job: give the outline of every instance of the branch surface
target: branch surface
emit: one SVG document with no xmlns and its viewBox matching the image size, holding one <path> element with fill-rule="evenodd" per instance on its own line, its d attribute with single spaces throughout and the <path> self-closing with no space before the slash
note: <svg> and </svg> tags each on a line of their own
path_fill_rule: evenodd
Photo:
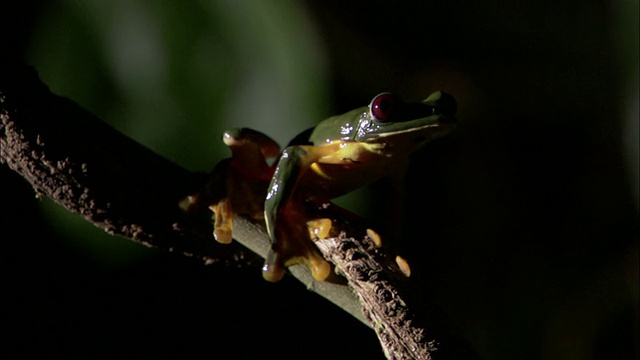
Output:
<svg viewBox="0 0 640 360">
<path fill-rule="evenodd" d="M 38 195 L 46 195 L 70 211 L 78 214 L 110 234 L 122 236 L 143 244 L 199 257 L 210 262 L 224 261 L 245 264 L 257 263 L 258 257 L 238 245 L 224 246 L 211 241 L 211 226 L 208 221 L 193 218 L 182 213 L 176 205 L 180 198 L 199 182 L 203 175 L 192 173 L 174 164 L 120 133 L 68 99 L 52 94 L 40 80 L 33 69 L 23 66 L 8 74 L 5 68 L 0 79 L 0 128 L 1 162 L 20 174 L 31 184 Z"/>
<path fill-rule="evenodd" d="M 324 239 L 316 242 L 323 255 L 335 265 L 338 272 L 348 280 L 349 285 L 356 293 L 360 301 L 365 318 L 372 324 L 387 358 L 394 359 L 479 359 L 476 353 L 465 341 L 449 328 L 448 320 L 439 309 L 420 300 L 411 289 L 411 282 L 394 266 L 395 262 L 388 260 L 388 254 L 379 250 L 370 238 L 357 239 L 343 237 Z"/>
</svg>

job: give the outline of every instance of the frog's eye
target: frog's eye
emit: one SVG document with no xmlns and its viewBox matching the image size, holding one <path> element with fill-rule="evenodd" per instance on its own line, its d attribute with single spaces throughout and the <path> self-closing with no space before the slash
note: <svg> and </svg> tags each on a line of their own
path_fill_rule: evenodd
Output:
<svg viewBox="0 0 640 360">
<path fill-rule="evenodd" d="M 382 93 L 373 98 L 370 104 L 370 112 L 373 118 L 379 121 L 384 122 L 389 121 L 392 119 L 398 105 L 400 101 L 396 96 L 390 93 Z"/>
</svg>

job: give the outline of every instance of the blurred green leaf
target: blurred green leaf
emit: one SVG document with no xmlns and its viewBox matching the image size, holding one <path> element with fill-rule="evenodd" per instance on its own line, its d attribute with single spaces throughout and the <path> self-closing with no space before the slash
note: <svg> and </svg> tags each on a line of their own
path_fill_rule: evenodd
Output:
<svg viewBox="0 0 640 360">
<path fill-rule="evenodd" d="M 121 1 L 65 1 L 49 3 L 41 15 L 30 49 L 30 61 L 54 92 L 72 99 L 121 131 L 171 160 L 192 170 L 209 171 L 217 161 L 230 155 L 219 138 L 225 129 L 233 127 L 251 127 L 268 134 L 284 144 L 297 133 L 315 124 L 326 112 L 326 85 L 323 52 L 311 23 L 298 3 L 293 1 L 246 1 L 240 2 L 210 1 L 158 2 L 149 0 Z M 62 215 L 55 206 L 45 206 L 45 211 L 62 223 L 77 226 L 76 222 Z"/>
</svg>

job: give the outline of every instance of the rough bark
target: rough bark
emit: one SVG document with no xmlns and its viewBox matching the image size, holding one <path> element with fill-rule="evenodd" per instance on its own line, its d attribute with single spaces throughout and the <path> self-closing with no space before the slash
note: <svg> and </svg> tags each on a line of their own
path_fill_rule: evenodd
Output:
<svg viewBox="0 0 640 360">
<path fill-rule="evenodd" d="M 70 211 L 78 214 L 110 234 L 123 236 L 143 244 L 199 257 L 210 262 L 222 261 L 249 264 L 258 261 L 257 256 L 238 245 L 224 246 L 211 241 L 211 223 L 182 213 L 177 206 L 179 199 L 202 180 L 203 174 L 194 174 L 170 162 L 123 135 L 68 99 L 52 94 L 40 80 L 33 69 L 23 66 L 9 70 L 5 68 L 0 79 L 0 128 L 1 162 L 20 174 L 31 184 L 38 195 L 46 195 Z"/>
<path fill-rule="evenodd" d="M 378 249 L 372 240 L 367 237 L 360 239 L 342 237 L 320 240 L 316 242 L 323 255 L 335 265 L 338 272 L 347 279 L 349 285 L 356 293 L 360 301 L 365 317 L 374 328 L 386 357 L 392 359 L 477 359 L 478 357 L 468 344 L 454 333 L 449 327 L 446 317 L 435 307 L 417 298 L 411 290 L 410 281 L 394 266 L 395 262 L 388 258 L 388 254 Z"/>
</svg>

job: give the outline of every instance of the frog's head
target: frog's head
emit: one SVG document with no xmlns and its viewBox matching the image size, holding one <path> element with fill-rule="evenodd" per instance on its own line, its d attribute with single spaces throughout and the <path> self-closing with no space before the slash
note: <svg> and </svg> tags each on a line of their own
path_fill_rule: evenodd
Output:
<svg viewBox="0 0 640 360">
<path fill-rule="evenodd" d="M 352 139 L 359 142 L 376 143 L 382 144 L 386 147 L 402 148 L 404 152 L 412 152 L 427 142 L 444 135 L 451 131 L 455 126 L 455 116 L 457 105 L 455 99 L 450 95 L 440 91 L 436 91 L 420 103 L 408 103 L 389 93 L 382 93 L 373 98 L 366 111 L 362 113 L 352 134 Z"/>
</svg>

